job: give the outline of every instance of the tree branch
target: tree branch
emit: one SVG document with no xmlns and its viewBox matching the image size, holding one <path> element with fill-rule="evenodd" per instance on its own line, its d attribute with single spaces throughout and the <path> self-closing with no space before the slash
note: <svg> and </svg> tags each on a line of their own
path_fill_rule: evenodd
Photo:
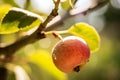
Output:
<svg viewBox="0 0 120 80">
<path fill-rule="evenodd" d="M 60 0 L 55 1 L 53 0 L 55 5 L 54 9 L 52 11 L 45 21 L 43 22 L 45 23 L 40 24 L 39 28 L 39 32 L 40 31 L 44 30 L 42 29 L 45 28 L 50 21 L 55 17 L 58 15 L 58 11 L 57 13 L 59 5 L 60 1 Z"/>
<path fill-rule="evenodd" d="M 13 53 L 14 55 L 15 53 L 15 52 L 19 50 L 21 48 L 28 44 L 34 43 L 35 42 L 43 38 L 45 38 L 45 35 L 42 33 L 41 33 L 49 22 L 55 17 L 58 15 L 58 8 L 60 1 L 61 0 L 57 0 L 56 3 L 54 0 L 55 5 L 54 9 L 52 11 L 45 21 L 44 22 L 40 24 L 39 28 L 33 33 L 31 35 L 27 36 L 16 42 L 8 46 L 0 48 L 0 61 L 3 62 L 8 62 L 12 60 Z"/>
</svg>

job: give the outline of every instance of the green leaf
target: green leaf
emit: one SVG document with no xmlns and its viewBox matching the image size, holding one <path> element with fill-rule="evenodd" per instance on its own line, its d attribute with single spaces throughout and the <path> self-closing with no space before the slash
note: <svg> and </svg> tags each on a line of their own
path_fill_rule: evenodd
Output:
<svg viewBox="0 0 120 80">
<path fill-rule="evenodd" d="M 24 30 L 28 30 L 39 25 L 43 20 L 39 15 L 33 13 L 22 9 L 16 8 L 11 8 L 8 12 L 4 17 L 1 22 L 0 27 L 0 34 L 7 34 L 17 32 L 21 30 L 24 31 Z"/>
<path fill-rule="evenodd" d="M 65 1 L 61 2 L 61 5 L 63 9 L 66 9 L 73 8 L 73 4 L 75 0 L 63 0 Z"/>
<path fill-rule="evenodd" d="M 90 49 L 92 52 L 98 50 L 100 45 L 100 37 L 96 30 L 95 29 L 95 28 L 85 23 L 78 23 L 72 26 L 72 27 L 68 29 L 68 33 L 70 33 L 74 35 L 78 36 L 84 39 L 87 43 L 90 48 Z"/>
</svg>

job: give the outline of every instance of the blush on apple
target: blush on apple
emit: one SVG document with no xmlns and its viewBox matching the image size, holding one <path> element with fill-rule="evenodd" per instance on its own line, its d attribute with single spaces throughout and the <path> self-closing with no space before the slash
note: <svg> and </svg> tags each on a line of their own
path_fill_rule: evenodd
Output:
<svg viewBox="0 0 120 80">
<path fill-rule="evenodd" d="M 88 62 L 90 55 L 90 50 L 87 44 L 82 38 L 74 36 L 71 36 L 67 37 L 63 39 L 56 43 L 56 44 L 53 48 L 52 53 L 52 57 L 53 61 L 57 68 L 66 73 L 69 73 L 73 71 L 79 72 L 81 66 L 82 66 Z"/>
</svg>

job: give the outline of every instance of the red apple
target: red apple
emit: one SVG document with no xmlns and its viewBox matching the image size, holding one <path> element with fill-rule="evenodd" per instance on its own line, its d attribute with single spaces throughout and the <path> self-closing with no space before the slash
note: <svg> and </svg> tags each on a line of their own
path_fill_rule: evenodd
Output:
<svg viewBox="0 0 120 80">
<path fill-rule="evenodd" d="M 74 71 L 78 72 L 79 71 L 81 66 L 82 66 L 87 62 L 88 62 L 90 55 L 90 50 L 88 46 L 84 40 L 82 38 L 74 36 L 71 36 L 67 37 L 63 39 L 56 43 L 56 44 L 53 48 L 52 53 L 52 57 L 53 61 L 57 68 L 66 73 L 70 73 L 70 72 Z"/>
</svg>

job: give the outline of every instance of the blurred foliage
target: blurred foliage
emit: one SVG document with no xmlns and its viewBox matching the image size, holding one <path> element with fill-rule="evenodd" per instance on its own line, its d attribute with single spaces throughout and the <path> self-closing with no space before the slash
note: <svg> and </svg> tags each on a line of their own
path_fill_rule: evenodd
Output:
<svg viewBox="0 0 120 80">
<path fill-rule="evenodd" d="M 15 58 L 13 62 L 11 64 L 15 66 L 21 66 L 32 80 L 120 80 L 120 48 L 120 36 L 119 31 L 120 33 L 120 26 L 119 28 L 120 22 L 120 9 L 114 7 L 110 4 L 106 10 L 104 14 L 102 14 L 103 18 L 105 19 L 104 24 L 105 22 L 104 28 L 99 32 L 101 37 L 101 43 L 100 50 L 97 52 L 91 55 L 90 60 L 81 70 L 79 73 L 72 73 L 67 75 L 67 74 L 61 72 L 56 68 L 52 62 L 51 55 L 52 46 L 59 40 L 56 39 L 52 36 L 50 36 L 33 44 L 28 45 L 20 50 L 18 52 L 15 56 Z M 21 38 L 21 35 L 25 34 L 23 33 L 17 33 L 13 34 L 5 35 L 0 35 L 0 46 L 5 45 L 7 45 L 13 43 L 16 39 Z M 80 15 L 80 16 L 73 18 L 70 20 L 66 20 L 62 28 L 61 26 L 61 30 L 62 29 L 68 28 L 65 26 L 68 26 L 80 20 L 77 19 L 80 18 L 82 19 L 79 21 L 86 21 L 86 23 L 88 19 L 88 15 L 84 16 L 84 17 Z M 6 13 L 1 13 L 1 11 L 9 9 L 9 7 L 13 6 L 17 6 L 16 5 L 12 3 L 6 3 L 7 0 L 0 0 L 0 21 L 1 19 L 3 14 L 5 14 Z M 10 71 L 9 74 L 8 79 L 11 80 L 15 80 L 15 76 L 16 76 L 13 71 Z M 29 10 L 36 12 L 30 6 Z M 37 11 L 38 14 L 38 12 L 43 14 L 42 11 Z M 9 69 L 11 68 L 9 64 L 7 67 Z M 47 14 L 44 14 L 45 18 L 46 17 L 45 15 Z M 112 1 L 116 1 L 118 0 L 114 0 Z M 94 17 L 91 18 L 94 19 Z M 93 11 L 96 12 L 98 11 Z M 62 35 L 65 36 L 67 35 Z M 13 0 L 9 0 L 11 1 Z M 87 16 L 87 20 L 86 18 Z"/>
<path fill-rule="evenodd" d="M 66 79 L 65 74 L 58 70 L 52 62 L 52 58 L 49 56 L 51 56 L 47 51 L 43 50 L 44 51 L 40 50 L 38 51 L 36 51 L 36 53 L 30 55 L 29 58 L 31 62 L 32 60 L 32 62 L 37 64 L 37 65 L 45 70 L 47 70 L 45 71 L 49 73 L 55 78 L 57 79 L 55 80 L 65 80 Z M 50 78 L 46 79 L 47 80 Z M 52 80 L 52 79 L 51 78 L 51 80 Z"/>
<path fill-rule="evenodd" d="M 109 22 L 116 22 L 120 21 L 120 19 L 117 17 L 120 16 L 120 9 L 118 8 L 119 9 L 112 7 L 114 6 L 109 5 L 109 7 L 106 13 L 105 12 L 106 21 Z M 113 15 L 114 15 L 114 16 L 113 17 Z M 110 16 L 111 16 L 111 17 L 110 18 Z"/>
</svg>

